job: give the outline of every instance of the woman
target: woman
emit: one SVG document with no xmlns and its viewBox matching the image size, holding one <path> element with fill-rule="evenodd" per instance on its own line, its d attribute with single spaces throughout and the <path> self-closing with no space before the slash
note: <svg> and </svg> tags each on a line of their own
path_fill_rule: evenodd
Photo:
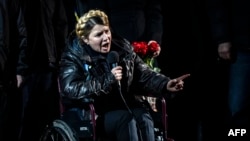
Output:
<svg viewBox="0 0 250 141">
<path fill-rule="evenodd" d="M 99 117 L 103 119 L 103 126 L 105 134 L 108 140 L 127 141 L 139 141 L 137 131 L 141 131 L 141 135 L 144 141 L 154 141 L 154 127 L 152 119 L 150 115 L 142 103 L 138 101 L 134 96 L 139 94 L 144 95 L 149 93 L 155 96 L 160 96 L 168 91 L 171 92 L 176 92 L 183 89 L 183 80 L 190 75 L 188 74 L 172 80 L 167 77 L 152 70 L 133 52 L 133 48 L 128 41 L 122 38 L 112 36 L 107 15 L 103 12 L 99 10 L 90 10 L 79 19 L 75 29 L 76 37 L 71 37 L 67 47 L 62 55 L 60 72 L 59 76 L 59 80 L 62 92 L 63 99 L 69 99 L 76 101 L 82 99 L 94 99 L 95 109 Z M 137 129 L 138 126 L 140 130 Z"/>
</svg>

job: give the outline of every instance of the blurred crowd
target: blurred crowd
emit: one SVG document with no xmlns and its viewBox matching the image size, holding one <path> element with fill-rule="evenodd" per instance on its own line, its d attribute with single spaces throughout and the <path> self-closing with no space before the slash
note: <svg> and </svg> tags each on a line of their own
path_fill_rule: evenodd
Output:
<svg viewBox="0 0 250 141">
<path fill-rule="evenodd" d="M 168 125 L 168 136 L 177 141 L 189 140 L 194 141 L 217 141 L 221 140 L 244 141 L 249 140 L 249 128 L 250 63 L 250 1 L 246 0 L 188 0 L 174 1 L 152 0 L 34 0 L 0 0 L 0 129 L 0 140 L 33 141 L 38 140 L 45 126 L 55 119 L 60 118 L 60 98 L 57 83 L 58 70 L 62 52 L 66 45 L 68 37 L 74 30 L 78 18 L 91 9 L 102 9 L 108 14 L 112 31 L 127 39 L 129 42 L 144 41 L 148 43 L 154 41 L 159 44 L 160 49 L 154 56 L 154 65 L 160 68 L 161 72 L 172 78 L 188 73 L 192 75 L 185 82 L 185 89 L 177 94 L 165 96 L 167 103 Z M 229 129 L 248 129 L 246 137 L 233 138 L 228 136 Z"/>
</svg>

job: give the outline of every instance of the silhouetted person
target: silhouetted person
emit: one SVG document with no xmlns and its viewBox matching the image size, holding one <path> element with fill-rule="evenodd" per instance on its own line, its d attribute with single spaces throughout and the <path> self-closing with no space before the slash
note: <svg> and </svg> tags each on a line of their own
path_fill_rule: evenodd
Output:
<svg viewBox="0 0 250 141">
<path fill-rule="evenodd" d="M 11 140 L 17 140 L 18 133 L 18 129 L 20 122 L 20 115 L 19 111 L 21 94 L 20 94 L 19 90 L 23 83 L 23 77 L 28 74 L 24 70 L 27 69 L 27 63 L 25 59 L 25 51 L 27 47 L 26 33 L 26 29 L 23 17 L 23 12 L 21 8 L 18 0 L 1 0 L 0 3 L 0 98 L 0 111 L 0 141 Z"/>
<path fill-rule="evenodd" d="M 29 68 L 25 71 L 29 72 L 25 79 L 26 81 L 22 88 L 22 126 L 20 134 L 20 140 L 25 141 L 37 141 L 45 127 L 49 123 L 60 116 L 59 107 L 59 97 L 57 85 L 58 66 L 60 57 L 62 51 L 65 47 L 65 42 L 67 34 L 67 20 L 65 11 L 64 6 L 61 0 L 21 0 L 21 3 L 24 10 L 24 16 L 27 29 L 27 39 L 28 47 L 27 52 L 25 57 L 28 61 Z"/>
<path fill-rule="evenodd" d="M 159 65 L 163 73 L 171 77 L 175 77 L 184 73 L 190 73 L 191 77 L 185 83 L 185 89 L 179 93 L 182 93 L 167 100 L 168 122 L 168 130 L 169 136 L 175 139 L 175 141 L 184 141 L 188 139 L 193 141 L 202 140 L 203 136 L 209 140 L 216 138 L 221 135 L 222 130 L 221 129 L 223 122 L 223 118 L 225 110 L 225 92 L 227 79 L 226 75 L 224 65 L 217 61 L 217 50 L 212 41 L 208 15 L 207 14 L 205 1 L 201 0 L 183 0 L 179 1 L 169 1 L 163 4 L 164 29 L 161 55 L 158 58 Z M 185 12 L 173 12 L 172 9 L 179 11 L 180 10 Z M 214 95 L 215 91 L 220 94 Z"/>
<path fill-rule="evenodd" d="M 211 32 L 212 32 L 214 44 L 216 44 L 220 60 L 230 63 L 229 69 L 228 82 L 228 91 L 227 100 L 229 112 L 226 120 L 228 129 L 224 133 L 226 137 L 230 129 L 243 128 L 249 128 L 250 99 L 250 34 L 250 11 L 249 7 L 250 5 L 250 1 L 246 0 L 207 0 L 207 8 L 210 21 Z M 234 139 L 238 141 L 243 140 L 250 140 L 243 138 Z M 248 135 L 249 138 L 249 132 Z"/>
</svg>

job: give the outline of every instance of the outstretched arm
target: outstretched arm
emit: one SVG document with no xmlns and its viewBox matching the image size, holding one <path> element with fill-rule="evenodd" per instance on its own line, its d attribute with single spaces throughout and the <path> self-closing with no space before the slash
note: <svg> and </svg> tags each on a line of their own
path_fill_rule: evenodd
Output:
<svg viewBox="0 0 250 141">
<path fill-rule="evenodd" d="M 183 75 L 177 78 L 173 79 L 172 79 L 167 83 L 167 87 L 166 85 L 168 91 L 172 92 L 176 92 L 182 90 L 184 86 L 184 81 L 182 81 L 190 76 L 190 74 L 186 74 L 184 75 Z"/>
</svg>

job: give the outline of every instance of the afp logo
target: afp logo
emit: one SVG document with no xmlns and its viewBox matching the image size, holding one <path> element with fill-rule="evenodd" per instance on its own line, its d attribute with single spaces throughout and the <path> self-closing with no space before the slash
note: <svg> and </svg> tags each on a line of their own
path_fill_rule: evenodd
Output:
<svg viewBox="0 0 250 141">
<path fill-rule="evenodd" d="M 242 136 L 246 135 L 247 131 L 246 129 L 230 129 L 228 133 L 228 136 Z"/>
</svg>

